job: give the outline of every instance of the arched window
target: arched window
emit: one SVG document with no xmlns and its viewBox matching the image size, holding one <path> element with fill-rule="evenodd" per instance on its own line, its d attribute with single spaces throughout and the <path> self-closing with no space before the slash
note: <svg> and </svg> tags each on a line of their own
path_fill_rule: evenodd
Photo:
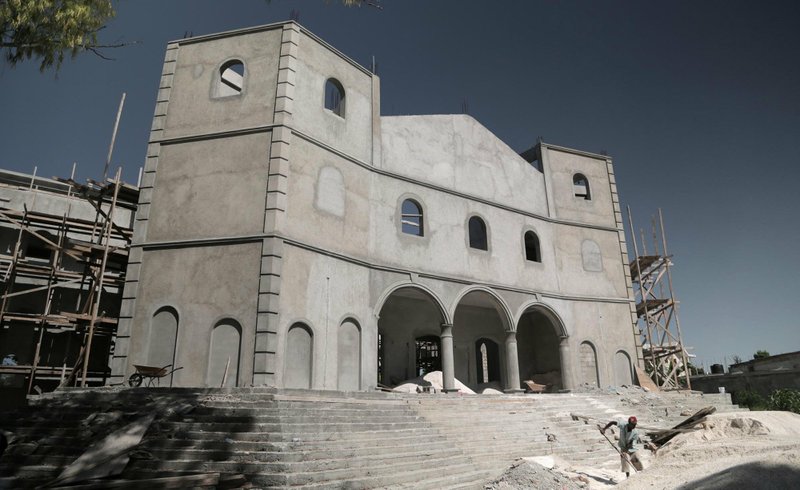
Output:
<svg viewBox="0 0 800 490">
<path fill-rule="evenodd" d="M 330 77 L 326 82 L 325 87 L 325 108 L 337 115 L 343 118 L 345 117 L 345 92 L 343 87 L 339 81 Z"/>
<path fill-rule="evenodd" d="M 469 220 L 468 226 L 469 230 L 469 247 L 482 250 L 488 250 L 488 245 L 486 225 L 482 219 L 476 216 L 472 216 Z"/>
<path fill-rule="evenodd" d="M 401 215 L 401 229 L 403 233 L 419 236 L 423 236 L 424 232 L 423 213 L 422 208 L 416 201 L 409 199 L 405 199 L 402 204 Z"/>
<path fill-rule="evenodd" d="M 525 254 L 526 260 L 536 262 L 542 262 L 541 255 L 540 243 L 537 235 L 532 231 L 527 231 L 524 236 Z"/>
<path fill-rule="evenodd" d="M 242 92 L 244 84 L 244 64 L 239 60 L 231 60 L 221 65 L 219 73 L 219 80 L 217 94 L 219 96 L 226 96 L 237 95 Z"/>
<path fill-rule="evenodd" d="M 590 188 L 588 179 L 582 174 L 578 173 L 573 176 L 573 188 L 575 197 L 582 198 L 586 200 L 591 200 Z"/>
</svg>

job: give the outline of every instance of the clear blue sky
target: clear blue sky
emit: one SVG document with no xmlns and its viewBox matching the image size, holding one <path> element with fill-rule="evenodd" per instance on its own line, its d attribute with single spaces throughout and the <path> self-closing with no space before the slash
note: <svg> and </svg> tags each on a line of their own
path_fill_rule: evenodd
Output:
<svg viewBox="0 0 800 490">
<path fill-rule="evenodd" d="M 0 167 L 30 173 L 38 165 L 40 175 L 68 176 L 73 162 L 78 162 L 79 178 L 100 178 L 121 92 L 128 94 L 114 156 L 115 165 L 124 165 L 126 179 L 133 182 L 143 162 L 165 45 L 189 32 L 199 35 L 285 20 L 297 10 L 299 22 L 366 67 L 374 54 L 382 82 L 382 113 L 387 114 L 459 113 L 465 98 L 472 115 L 519 152 L 533 145 L 539 136 L 551 143 L 596 152 L 607 151 L 614 159 L 621 200 L 632 208 L 637 227 L 649 227 L 650 216 L 663 208 L 685 341 L 703 363 L 720 362 L 736 354 L 748 359 L 759 348 L 774 354 L 800 350 L 800 322 L 797 317 L 800 228 L 798 199 L 800 186 L 800 1 L 707 1 L 382 1 L 383 8 L 343 8 L 335 1 L 134 1 L 115 2 L 118 15 L 102 33 L 102 41 L 137 41 L 141 44 L 106 52 L 117 60 L 106 62 L 90 54 L 65 62 L 59 74 L 39 73 L 37 63 L 0 67 Z"/>
</svg>

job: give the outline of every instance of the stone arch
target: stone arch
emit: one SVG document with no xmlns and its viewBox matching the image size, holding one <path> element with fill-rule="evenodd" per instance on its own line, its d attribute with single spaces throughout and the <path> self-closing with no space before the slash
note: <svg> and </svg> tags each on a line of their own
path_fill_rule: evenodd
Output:
<svg viewBox="0 0 800 490">
<path fill-rule="evenodd" d="M 438 348 L 433 348 L 434 342 L 431 337 L 439 338 L 442 334 L 443 325 L 451 325 L 450 315 L 437 295 L 428 288 L 420 284 L 403 282 L 389 287 L 379 299 L 377 303 L 375 314 L 378 319 L 377 354 L 377 381 L 386 385 L 397 385 L 403 381 L 417 376 L 420 371 L 429 371 L 430 367 L 437 364 L 436 356 L 442 355 L 443 351 Z"/>
<path fill-rule="evenodd" d="M 513 317 L 510 308 L 504 298 L 491 288 L 484 286 L 476 285 L 472 285 L 464 288 L 458 293 L 452 302 L 452 306 L 449 310 L 449 317 L 454 319 L 456 310 L 459 304 L 466 295 L 475 292 L 483 292 L 490 296 L 496 303 L 495 307 L 503 324 L 504 331 L 512 331 L 514 327 Z"/>
<path fill-rule="evenodd" d="M 301 388 L 310 389 L 313 384 L 313 369 L 314 335 L 312 328 L 305 323 L 301 322 L 295 322 L 288 328 L 286 340 L 284 372 L 283 376 L 284 380 L 284 387 L 289 388 Z"/>
<path fill-rule="evenodd" d="M 337 336 L 337 389 L 341 391 L 358 391 L 361 387 L 361 327 L 357 320 L 352 317 L 346 317 L 339 325 Z"/>
<path fill-rule="evenodd" d="M 376 317 L 380 318 L 380 312 L 391 295 L 401 289 L 407 288 L 419 290 L 423 294 L 429 297 L 436 305 L 442 317 L 442 322 L 452 324 L 452 318 L 444 304 L 435 292 L 424 284 L 408 282 L 400 282 L 389 286 L 379 298 L 373 311 Z"/>
<path fill-rule="evenodd" d="M 595 346 L 589 341 L 582 341 L 579 347 L 579 361 L 580 367 L 581 383 L 598 387 L 600 386 L 599 375 L 597 360 L 597 352 Z"/>
<path fill-rule="evenodd" d="M 564 323 L 556 312 L 547 305 L 534 301 L 523 306 L 517 319 L 516 336 L 519 376 L 521 381 L 531 380 L 539 384 L 547 385 L 549 390 L 554 391 L 571 388 L 571 377 L 569 373 L 569 356 L 564 347 L 567 341 L 568 334 Z"/>
<path fill-rule="evenodd" d="M 614 381 L 617 386 L 626 385 L 633 385 L 633 372 L 631 359 L 628 353 L 623 350 L 618 350 L 614 356 Z"/>
<path fill-rule="evenodd" d="M 231 318 L 225 318 L 215 323 L 211 331 L 206 379 L 206 386 L 213 387 L 234 387 L 239 386 L 238 378 L 240 362 L 241 342 L 241 336 L 242 328 L 239 322 Z"/>
</svg>

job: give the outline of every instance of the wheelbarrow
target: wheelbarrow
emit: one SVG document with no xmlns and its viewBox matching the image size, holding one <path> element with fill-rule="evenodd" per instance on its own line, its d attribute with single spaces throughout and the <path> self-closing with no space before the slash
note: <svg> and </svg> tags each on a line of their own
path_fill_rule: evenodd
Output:
<svg viewBox="0 0 800 490">
<path fill-rule="evenodd" d="M 145 379 L 147 379 L 147 387 L 151 387 L 155 381 L 158 386 L 160 378 L 168 376 L 178 370 L 182 369 L 184 367 L 179 367 L 171 369 L 173 365 L 171 364 L 163 367 L 159 367 L 139 365 L 134 365 L 136 372 L 131 375 L 128 379 L 129 386 L 134 387 L 140 387 Z"/>
</svg>

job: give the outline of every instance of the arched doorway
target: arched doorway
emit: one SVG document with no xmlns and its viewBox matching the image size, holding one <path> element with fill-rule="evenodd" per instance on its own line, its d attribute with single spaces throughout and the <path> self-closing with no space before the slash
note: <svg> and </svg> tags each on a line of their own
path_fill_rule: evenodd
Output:
<svg viewBox="0 0 800 490">
<path fill-rule="evenodd" d="M 564 334 L 564 328 L 556 316 L 547 308 L 540 306 L 532 306 L 525 311 L 519 320 L 516 336 L 520 381 L 530 380 L 548 386 L 548 391 L 556 391 L 566 388 L 562 374 L 562 362 L 560 349 L 561 339 Z"/>
<path fill-rule="evenodd" d="M 505 306 L 493 292 L 484 288 L 471 290 L 459 297 L 453 317 L 454 370 L 456 379 L 478 392 L 487 387 L 501 390 L 505 388 L 505 370 L 501 368 L 505 363 L 505 354 L 499 347 L 504 341 L 511 322 Z"/>
<path fill-rule="evenodd" d="M 378 322 L 378 366 L 377 381 L 383 385 L 395 386 L 405 381 L 434 370 L 441 370 L 442 353 L 440 336 L 446 319 L 441 302 L 430 292 L 419 287 L 409 285 L 400 287 L 391 292 L 381 306 Z"/>
</svg>

